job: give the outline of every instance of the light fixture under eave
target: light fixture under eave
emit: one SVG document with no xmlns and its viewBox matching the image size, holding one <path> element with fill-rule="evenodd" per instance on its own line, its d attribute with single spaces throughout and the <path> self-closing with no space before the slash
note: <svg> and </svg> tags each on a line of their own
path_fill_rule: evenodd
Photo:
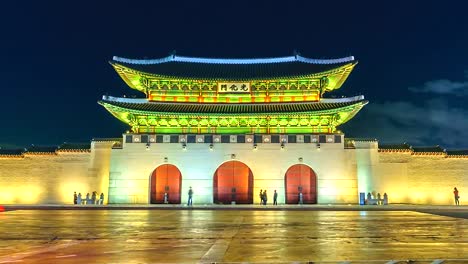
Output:
<svg viewBox="0 0 468 264">
<path fill-rule="evenodd" d="M 253 146 L 253 150 L 257 150 L 258 148 L 256 142 Z"/>
<path fill-rule="evenodd" d="M 320 149 L 320 143 L 317 143 L 317 149 Z"/>
<path fill-rule="evenodd" d="M 281 143 L 281 150 L 284 150 L 285 144 L 283 143 Z"/>
<path fill-rule="evenodd" d="M 182 149 L 185 150 L 186 150 L 187 146 L 186 148 L 186 143 L 183 143 L 182 145 Z"/>
<path fill-rule="evenodd" d="M 209 148 L 212 152 L 213 148 L 213 146 L 212 142 L 209 146 Z"/>
<path fill-rule="evenodd" d="M 146 144 L 146 150 L 150 150 L 150 144 L 148 141 Z"/>
</svg>

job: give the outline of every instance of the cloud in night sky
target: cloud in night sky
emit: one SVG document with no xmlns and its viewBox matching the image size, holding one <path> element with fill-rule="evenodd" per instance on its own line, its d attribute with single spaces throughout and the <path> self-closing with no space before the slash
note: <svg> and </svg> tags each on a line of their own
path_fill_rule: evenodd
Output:
<svg viewBox="0 0 468 264">
<path fill-rule="evenodd" d="M 409 90 L 413 92 L 420 93 L 428 93 L 443 94 L 464 95 L 468 95 L 468 70 L 465 73 L 465 80 L 460 82 L 461 81 L 453 81 L 446 79 L 433 80 L 426 82 L 423 86 L 419 87 L 410 87 Z"/>
<path fill-rule="evenodd" d="M 367 105 L 360 118 L 361 122 L 367 120 L 372 128 L 360 132 L 367 137 L 377 137 L 377 139 L 386 139 L 382 143 L 401 143 L 406 142 L 418 146 L 428 145 L 428 142 L 436 142 L 443 147 L 450 148 L 466 148 L 468 136 L 468 110 L 462 106 L 454 105 L 455 97 L 468 97 L 468 80 L 464 82 L 459 82 L 448 80 L 427 81 L 424 85 L 418 88 L 412 87 L 408 90 L 414 93 L 426 93 L 434 95 L 435 98 L 423 100 L 417 103 L 413 101 L 395 101 L 380 103 L 371 103 Z"/>
</svg>

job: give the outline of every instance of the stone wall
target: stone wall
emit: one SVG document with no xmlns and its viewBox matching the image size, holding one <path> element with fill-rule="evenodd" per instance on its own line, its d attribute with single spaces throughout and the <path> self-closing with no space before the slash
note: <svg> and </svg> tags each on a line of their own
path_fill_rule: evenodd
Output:
<svg viewBox="0 0 468 264">
<path fill-rule="evenodd" d="M 102 191 L 107 197 L 108 183 L 108 167 L 110 156 L 110 148 L 108 143 L 94 143 L 91 152 L 61 152 L 37 155 L 38 154 L 25 154 L 24 157 L 4 157 L 0 158 L 0 204 L 73 204 L 73 192 L 82 193 L 83 199 L 89 191 L 89 193 L 96 191 L 99 195 Z"/>
<path fill-rule="evenodd" d="M 105 193 L 105 202 L 146 204 L 150 202 L 150 178 L 153 171 L 159 166 L 165 164 L 174 164 L 182 173 L 182 203 L 186 202 L 188 189 L 191 185 L 195 190 L 194 204 L 211 204 L 213 200 L 213 177 L 216 170 L 223 163 L 232 160 L 243 162 L 251 169 L 254 179 L 254 203 L 259 203 L 258 193 L 260 189 L 267 190 L 271 199 L 274 189 L 279 193 L 278 202 L 285 203 L 285 194 L 284 179 L 287 169 L 296 164 L 304 164 L 310 166 L 317 175 L 317 196 L 319 204 L 358 203 L 358 192 L 388 193 L 390 203 L 401 203 L 446 205 L 453 204 L 453 187 L 459 188 L 462 205 L 468 190 L 468 158 L 448 158 L 444 155 L 412 155 L 411 151 L 403 152 L 378 152 L 377 142 L 355 142 L 355 149 L 345 149 L 342 143 L 321 144 L 319 149 L 316 144 L 296 143 L 286 144 L 283 150 L 279 144 L 258 144 L 255 151 L 252 144 L 232 143 L 233 144 L 215 143 L 211 151 L 208 143 L 187 144 L 185 151 L 180 143 L 169 143 L 153 144 L 147 150 L 145 143 L 124 144 L 122 149 L 112 149 L 114 142 L 93 142 L 91 146 L 91 152 L 61 152 L 44 155 L 25 154 L 24 157 L 0 157 L 0 204 L 72 204 L 74 191 L 81 192 L 83 196 L 94 191 Z"/>
<path fill-rule="evenodd" d="M 463 205 L 463 193 L 468 191 L 468 158 L 448 158 L 443 155 L 413 155 L 409 152 L 380 152 L 378 161 L 374 166 L 375 171 L 372 178 L 372 184 L 365 192 L 371 192 L 373 191 L 382 193 L 386 192 L 389 196 L 389 203 L 396 203 L 427 204 L 447 205 L 454 204 L 453 193 L 453 188 L 456 187 L 460 190 L 461 202 Z"/>
</svg>

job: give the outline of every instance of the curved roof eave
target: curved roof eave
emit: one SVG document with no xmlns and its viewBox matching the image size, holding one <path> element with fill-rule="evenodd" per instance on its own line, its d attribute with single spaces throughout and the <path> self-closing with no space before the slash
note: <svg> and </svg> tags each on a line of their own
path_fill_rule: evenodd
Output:
<svg viewBox="0 0 468 264">
<path fill-rule="evenodd" d="M 189 57 L 173 55 L 169 55 L 169 56 L 157 59 L 132 59 L 115 56 L 113 56 L 113 61 L 131 64 L 143 65 L 158 64 L 170 62 L 184 62 L 191 63 L 214 64 L 266 64 L 273 63 L 296 62 L 300 62 L 312 64 L 338 64 L 355 61 L 354 56 L 351 56 L 334 59 L 316 59 L 303 57 L 299 55 L 283 57 L 263 58 L 236 59 L 228 58 L 209 58 Z"/>
<path fill-rule="evenodd" d="M 115 101 L 110 100 L 106 100 L 103 98 L 104 100 L 98 102 L 111 112 L 109 108 L 118 110 L 118 112 L 130 112 L 142 114 L 147 115 L 162 114 L 169 115 L 186 115 L 190 116 L 209 115 L 229 116 L 248 115 L 254 114 L 259 115 L 279 115 L 292 114 L 297 115 L 306 114 L 330 114 L 341 110 L 348 109 L 352 109 L 356 107 L 361 108 L 369 102 L 365 100 L 348 101 L 345 105 L 333 107 L 328 109 L 323 109 L 311 110 L 287 112 L 270 111 L 262 112 L 263 111 L 255 112 L 193 112 L 189 111 L 185 112 L 177 112 L 155 111 L 151 111 L 139 109 L 135 109 L 127 108 L 123 106 L 111 103 Z M 207 106 L 214 106 L 216 105 L 210 104 Z M 141 105 L 141 102 L 136 103 Z M 129 103 L 128 101 L 125 103 Z"/>
<path fill-rule="evenodd" d="M 134 87 L 133 86 L 127 77 L 125 72 L 118 71 L 117 68 L 122 68 L 133 73 L 134 74 L 161 79 L 170 80 L 170 79 L 191 80 L 208 81 L 206 80 L 215 81 L 258 81 L 269 80 L 292 79 L 302 79 L 313 78 L 324 75 L 337 73 L 341 69 L 351 67 L 351 70 L 342 73 L 347 76 L 341 80 L 341 84 L 345 81 L 347 77 L 358 62 L 357 60 L 348 63 L 340 65 L 335 68 L 330 69 L 318 72 L 314 72 L 306 74 L 290 75 L 280 75 L 272 77 L 264 76 L 266 77 L 260 78 L 256 77 L 252 78 L 247 77 L 243 78 L 237 78 L 227 77 L 223 78 L 217 77 L 203 77 L 181 76 L 161 74 L 154 73 L 140 70 L 132 68 L 114 61 L 109 61 L 110 64 L 116 69 L 118 73 L 130 87 Z"/>
</svg>

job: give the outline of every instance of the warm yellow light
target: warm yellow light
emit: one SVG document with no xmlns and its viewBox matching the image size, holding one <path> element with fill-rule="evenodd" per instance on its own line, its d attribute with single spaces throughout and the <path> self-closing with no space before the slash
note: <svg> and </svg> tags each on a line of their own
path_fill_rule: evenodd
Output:
<svg viewBox="0 0 468 264">
<path fill-rule="evenodd" d="M 5 186 L 0 189 L 0 204 L 35 204 L 40 203 L 40 197 L 44 190 L 40 187 L 36 186 L 29 185 L 25 186 Z"/>
</svg>

